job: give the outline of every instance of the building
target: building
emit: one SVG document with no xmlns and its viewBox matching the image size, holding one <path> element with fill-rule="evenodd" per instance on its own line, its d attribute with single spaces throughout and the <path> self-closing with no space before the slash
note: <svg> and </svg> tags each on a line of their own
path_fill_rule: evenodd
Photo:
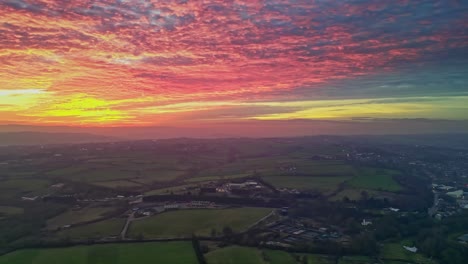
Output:
<svg viewBox="0 0 468 264">
<path fill-rule="evenodd" d="M 415 253 L 419 250 L 417 248 L 413 246 L 413 247 L 404 246 L 402 247 L 408 251 L 413 252 L 411 253 Z"/>
<path fill-rule="evenodd" d="M 468 243 L 468 234 L 464 234 L 464 235 L 458 237 L 459 242 L 464 243 Z"/>
<path fill-rule="evenodd" d="M 205 193 L 216 193 L 217 191 L 217 190 L 216 186 L 204 186 L 200 188 L 200 192 Z"/>
<path fill-rule="evenodd" d="M 168 204 L 164 205 L 164 209 L 177 209 L 181 206 L 180 205 L 176 203 L 174 204 Z"/>
<path fill-rule="evenodd" d="M 458 191 L 449 192 L 445 193 L 448 195 L 455 198 L 461 198 L 463 195 L 463 190 L 456 190 Z"/>
<path fill-rule="evenodd" d="M 20 198 L 24 201 L 35 201 L 38 197 L 39 196 L 29 197 L 24 196 Z"/>
<path fill-rule="evenodd" d="M 228 183 L 227 186 L 230 189 L 237 189 L 244 188 L 245 186 L 245 184 L 243 183 Z"/>
</svg>

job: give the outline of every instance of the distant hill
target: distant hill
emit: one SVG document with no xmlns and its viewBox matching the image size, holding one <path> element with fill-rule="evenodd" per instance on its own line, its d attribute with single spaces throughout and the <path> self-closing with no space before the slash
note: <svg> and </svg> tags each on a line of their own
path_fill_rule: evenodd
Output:
<svg viewBox="0 0 468 264">
<path fill-rule="evenodd" d="M 32 145 L 55 144 L 81 143 L 96 142 L 101 142 L 116 141 L 120 139 L 116 138 L 99 135 L 84 133 L 55 133 L 35 132 L 25 131 L 23 132 L 8 132 L 0 133 L 0 146 L 15 145 Z"/>
<path fill-rule="evenodd" d="M 468 134 L 417 134 L 413 135 L 361 135 L 341 137 L 336 137 L 350 142 L 352 141 L 364 143 L 377 143 L 407 145 L 415 145 L 435 147 L 458 149 L 468 149 Z"/>
</svg>

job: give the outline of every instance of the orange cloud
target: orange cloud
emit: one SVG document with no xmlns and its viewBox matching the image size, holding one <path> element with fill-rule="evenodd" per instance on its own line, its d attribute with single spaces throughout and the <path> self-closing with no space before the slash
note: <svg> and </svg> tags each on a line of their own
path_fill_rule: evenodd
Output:
<svg viewBox="0 0 468 264">
<path fill-rule="evenodd" d="M 448 50 L 455 52 L 467 47 L 466 16 L 456 13 L 452 16 L 439 16 L 436 21 L 421 23 L 424 19 L 408 16 L 417 12 L 421 1 L 406 3 L 382 3 L 351 1 L 341 4 L 300 1 L 164 1 L 82 1 L 49 0 L 33 1 L 22 0 L 0 2 L 0 94 L 37 90 L 44 91 L 42 95 L 21 95 L 21 102 L 0 108 L 10 120 L 24 120 L 34 118 L 31 122 L 75 123 L 79 124 L 132 122 L 136 124 L 166 122 L 188 116 L 190 111 L 206 111 L 201 104 L 188 109 L 181 106 L 188 103 L 203 102 L 217 106 L 217 111 L 228 111 L 219 105 L 233 101 L 239 108 L 234 116 L 243 111 L 243 104 L 259 101 L 278 102 L 301 99 L 314 100 L 312 91 L 326 89 L 334 82 L 374 75 L 381 72 L 390 72 L 407 63 L 423 64 Z M 455 9 L 451 5 L 430 6 L 430 11 L 437 14 Z M 285 116 L 281 113 L 268 113 L 270 117 Z M 389 116 L 396 111 L 388 109 Z M 227 105 L 231 112 L 232 105 Z"/>
</svg>

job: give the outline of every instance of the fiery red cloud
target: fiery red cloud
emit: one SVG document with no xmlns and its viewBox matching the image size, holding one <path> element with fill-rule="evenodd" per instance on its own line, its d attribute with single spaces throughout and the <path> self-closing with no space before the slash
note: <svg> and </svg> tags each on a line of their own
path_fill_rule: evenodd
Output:
<svg viewBox="0 0 468 264">
<path fill-rule="evenodd" d="M 22 123 L 103 124 L 156 124 L 190 120 L 261 118 L 270 119 L 375 116 L 374 112 L 364 108 L 351 107 L 346 115 L 324 114 L 327 110 L 336 111 L 333 102 L 316 115 L 309 110 L 316 106 L 312 101 L 317 100 L 313 91 L 323 91 L 332 83 L 393 72 L 405 65 L 425 65 L 458 54 L 468 47 L 466 3 L 459 1 L 390 1 L 289 1 L 285 0 L 261 1 L 148 1 L 144 0 L 90 1 L 49 1 L 5 0 L 0 2 L 0 92 L 4 94 L 0 102 L 0 111 L 5 121 Z M 418 113 L 394 111 L 402 105 L 387 104 L 382 107 L 384 117 L 418 117 Z M 372 98 L 376 96 L 371 95 L 348 100 Z M 308 101 L 302 105 L 288 101 Z M 426 105 L 426 111 L 438 105 Z"/>
</svg>

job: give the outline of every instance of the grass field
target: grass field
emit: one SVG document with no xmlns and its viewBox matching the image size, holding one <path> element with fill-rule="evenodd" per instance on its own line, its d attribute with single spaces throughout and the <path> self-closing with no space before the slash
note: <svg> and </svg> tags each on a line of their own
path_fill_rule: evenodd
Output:
<svg viewBox="0 0 468 264">
<path fill-rule="evenodd" d="M 0 199 L 6 199 L 15 197 L 19 197 L 25 195 L 35 196 L 38 195 L 45 194 L 47 190 L 50 185 L 50 181 L 39 179 L 9 179 L 11 180 L 0 181 Z"/>
<path fill-rule="evenodd" d="M 305 256 L 307 260 L 307 264 L 334 264 L 336 263 L 334 258 L 330 256 L 325 255 L 311 254 L 297 254 L 299 255 L 301 259 Z"/>
<path fill-rule="evenodd" d="M 74 174 L 79 173 L 87 169 L 81 166 L 74 166 L 72 167 L 68 167 L 54 170 L 47 172 L 47 175 L 54 176 L 65 176 Z"/>
<path fill-rule="evenodd" d="M 110 188 L 122 188 L 135 187 L 139 187 L 143 185 L 133 182 L 125 180 L 115 180 L 113 181 L 94 182 L 91 184 L 95 185 L 102 186 Z"/>
<path fill-rule="evenodd" d="M 299 160 L 293 163 L 297 170 L 297 173 L 306 175 L 311 176 L 352 176 L 355 170 L 354 170 L 353 166 L 347 164 L 342 161 L 338 161 L 322 160 L 318 161 L 304 160 Z"/>
<path fill-rule="evenodd" d="M 165 188 L 153 190 L 143 193 L 146 195 L 159 195 L 170 194 L 171 192 L 175 194 L 178 194 L 187 192 L 186 188 L 199 186 L 200 185 L 194 183 L 192 184 L 185 184 L 172 187 Z"/>
<path fill-rule="evenodd" d="M 338 260 L 338 264 L 366 264 L 373 263 L 372 259 L 366 256 L 343 256 Z"/>
<path fill-rule="evenodd" d="M 392 191 L 397 191 L 401 190 L 401 186 L 393 179 L 392 175 L 396 174 L 398 172 L 389 170 L 372 168 L 362 168 L 358 170 L 357 175 L 347 183 L 356 188 L 371 189 L 375 190 Z"/>
<path fill-rule="evenodd" d="M 132 264 L 136 263 L 141 264 L 166 263 L 177 264 L 198 264 L 197 260 L 190 242 L 169 242 L 161 243 L 155 242 L 153 243 L 113 244 L 86 246 L 81 246 L 66 248 L 38 249 L 30 249 L 17 251 L 0 257 L 0 264 L 96 264 Z"/>
<path fill-rule="evenodd" d="M 119 235 L 122 229 L 125 222 L 125 218 L 114 218 L 86 225 L 74 227 L 60 231 L 60 232 L 56 233 L 56 236 L 64 238 L 68 237 L 68 238 L 76 240 L 83 240 L 92 238 L 92 239 L 96 238 L 100 238 L 108 236 L 114 236 Z"/>
<path fill-rule="evenodd" d="M 369 196 L 373 196 L 378 193 L 377 191 L 364 189 L 348 188 L 346 188 L 329 199 L 332 201 L 341 201 L 344 197 L 348 197 L 351 200 L 359 201 L 362 197 L 361 195 L 362 191 L 366 191 L 369 195 Z"/>
<path fill-rule="evenodd" d="M 335 262 L 334 258 L 324 255 L 302 254 L 292 254 L 285 251 L 278 250 L 262 249 L 264 250 L 252 247 L 230 246 L 228 247 L 214 250 L 205 254 L 205 258 L 208 264 L 257 264 L 298 264 L 302 263 L 304 256 L 306 259 L 308 264 L 334 264 Z M 351 262 L 342 262 L 344 263 L 351 264 Z M 356 264 L 361 264 L 361 262 L 356 262 Z M 295 260 L 298 256 L 299 261 Z"/>
<path fill-rule="evenodd" d="M 398 243 L 387 243 L 389 244 L 385 244 L 381 251 L 381 258 L 408 260 L 414 263 L 422 263 L 427 264 L 436 263 L 432 261 L 417 253 L 413 253 L 408 251 L 404 249 L 402 245 Z"/>
<path fill-rule="evenodd" d="M 140 174 L 135 180 L 142 183 L 147 183 L 159 181 L 169 181 L 173 180 L 182 175 L 186 172 L 182 170 L 157 169 L 159 168 L 152 168 L 148 169 L 142 170 Z"/>
<path fill-rule="evenodd" d="M 248 173 L 242 173 L 240 174 L 227 175 L 217 176 L 206 176 L 191 178 L 184 181 L 189 182 L 198 182 L 215 181 L 225 179 L 231 179 L 247 177 L 248 176 L 252 174 Z"/>
<path fill-rule="evenodd" d="M 268 262 L 264 261 L 262 256 L 261 251 L 256 248 L 245 247 L 237 246 L 231 246 L 219 249 L 209 252 L 205 254 L 205 258 L 208 264 L 268 264 Z"/>
<path fill-rule="evenodd" d="M 90 170 L 85 173 L 80 173 L 72 176 L 72 180 L 78 180 L 86 182 L 92 182 L 107 181 L 125 179 L 132 178 L 136 176 L 136 171 L 124 171 L 110 166 L 105 168 L 97 168 Z"/>
<path fill-rule="evenodd" d="M 47 223 L 47 229 L 55 229 L 67 225 L 75 224 L 94 220 L 98 219 L 104 216 L 105 214 L 116 210 L 116 207 L 86 207 L 79 210 L 70 210 L 66 212 L 48 220 Z"/>
<path fill-rule="evenodd" d="M 271 264 L 297 264 L 297 263 L 294 257 L 289 253 L 285 251 L 277 250 L 263 250 L 263 253 L 266 257 L 268 263 Z"/>
<path fill-rule="evenodd" d="M 3 217 L 7 217 L 9 216 L 16 215 L 24 213 L 24 209 L 20 207 L 8 206 L 0 206 L 0 219 Z"/>
<path fill-rule="evenodd" d="M 350 179 L 350 177 L 318 177 L 296 176 L 271 176 L 262 178 L 277 188 L 287 188 L 303 190 L 318 190 L 327 191 L 335 189 L 341 183 L 345 181 Z"/>
<path fill-rule="evenodd" d="M 342 161 L 337 161 L 321 160 L 319 161 L 300 158 L 293 159 L 282 156 L 280 157 L 271 157 L 247 159 L 242 159 L 232 163 L 224 164 L 212 169 L 201 171 L 201 175 L 213 176 L 221 178 L 223 176 L 228 177 L 232 175 L 243 175 L 247 176 L 252 175 L 255 171 L 266 177 L 282 176 L 284 175 L 289 176 L 289 172 L 280 170 L 279 168 L 288 165 L 296 167 L 296 174 L 303 176 L 353 176 L 355 172 L 354 167 Z"/>
<path fill-rule="evenodd" d="M 100 182 L 95 184 L 112 187 L 112 182 L 119 183 L 120 180 L 132 179 L 143 184 L 159 181 L 168 181 L 173 180 L 185 173 L 185 171 L 180 169 L 180 166 L 173 164 L 163 164 L 165 165 L 151 163 L 151 164 L 133 162 L 127 158 L 114 159 L 101 158 L 103 159 L 94 159 L 91 163 L 80 164 L 76 166 L 52 170 L 47 173 L 49 176 L 61 177 L 77 181 L 94 182 Z M 119 187 L 134 187 L 127 184 L 123 185 Z"/>
<path fill-rule="evenodd" d="M 136 237 L 142 234 L 145 238 L 158 237 L 182 237 L 189 236 L 194 233 L 198 235 L 209 236 L 213 228 L 217 230 L 220 234 L 225 226 L 231 227 L 235 231 L 242 231 L 253 223 L 269 213 L 272 209 L 262 208 L 234 208 L 232 209 L 204 209 L 182 210 L 168 212 L 140 220 L 132 222 L 129 231 L 130 237 Z"/>
</svg>

